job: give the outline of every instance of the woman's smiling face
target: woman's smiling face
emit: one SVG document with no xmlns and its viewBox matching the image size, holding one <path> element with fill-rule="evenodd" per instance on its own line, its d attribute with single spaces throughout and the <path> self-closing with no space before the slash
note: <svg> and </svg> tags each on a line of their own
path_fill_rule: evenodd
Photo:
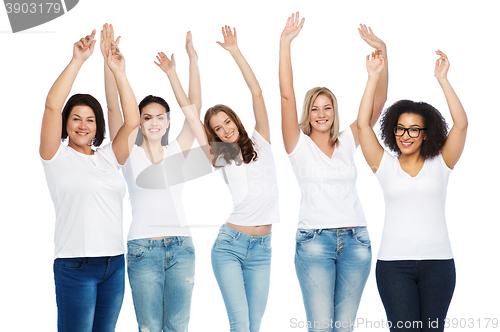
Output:
<svg viewBox="0 0 500 332">
<path fill-rule="evenodd" d="M 396 142 L 400 150 L 403 155 L 411 155 L 416 153 L 420 154 L 420 152 L 423 142 L 426 138 L 425 130 L 420 130 L 418 137 L 410 137 L 409 130 L 405 130 L 404 129 L 421 129 L 425 128 L 424 120 L 421 115 L 410 113 L 404 113 L 399 116 L 397 127 L 403 128 L 404 132 L 403 136 L 396 136 Z"/>
<path fill-rule="evenodd" d="M 165 107 L 155 102 L 149 104 L 142 109 L 141 120 L 141 127 L 145 138 L 149 141 L 161 140 L 167 129 L 169 125 L 169 120 L 167 119 L 167 115 Z"/>
<path fill-rule="evenodd" d="M 213 131 L 222 142 L 231 143 L 237 143 L 239 136 L 239 130 L 236 124 L 225 112 L 221 111 L 211 117 L 209 121 L 210 126 Z"/>
</svg>

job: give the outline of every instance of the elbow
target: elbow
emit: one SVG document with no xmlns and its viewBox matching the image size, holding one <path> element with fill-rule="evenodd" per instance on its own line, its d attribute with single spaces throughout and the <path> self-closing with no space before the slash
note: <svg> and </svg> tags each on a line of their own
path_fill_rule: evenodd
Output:
<svg viewBox="0 0 500 332">
<path fill-rule="evenodd" d="M 262 90 L 259 86 L 259 88 L 252 89 L 251 94 L 252 92 L 252 97 L 255 98 L 263 98 Z"/>
</svg>

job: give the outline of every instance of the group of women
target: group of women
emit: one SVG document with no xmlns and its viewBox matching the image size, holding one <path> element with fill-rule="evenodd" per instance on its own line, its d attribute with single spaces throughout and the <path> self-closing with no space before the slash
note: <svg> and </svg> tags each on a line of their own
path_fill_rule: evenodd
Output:
<svg viewBox="0 0 500 332">
<path fill-rule="evenodd" d="M 184 126 L 175 140 L 169 142 L 170 107 L 162 97 L 148 95 L 138 105 L 125 73 L 125 61 L 111 25 L 105 24 L 101 33 L 100 47 L 104 58 L 105 83 L 110 143 L 101 147 L 105 134 L 104 113 L 98 102 L 91 95 L 75 94 L 64 105 L 79 70 L 95 49 L 95 31 L 75 43 L 71 61 L 49 91 L 42 123 L 40 153 L 56 214 L 54 270 L 59 331 L 114 331 L 124 294 L 125 264 L 122 230 L 122 205 L 127 183 L 133 214 L 127 241 L 127 269 L 139 331 L 187 331 L 194 280 L 195 250 L 180 198 L 182 191 L 182 170 L 196 138 L 212 167 L 220 170 L 233 198 L 234 209 L 220 229 L 212 249 L 212 267 L 223 297 L 232 331 L 259 331 L 268 296 L 270 277 L 272 224 L 279 221 L 277 178 L 270 141 L 270 126 L 260 84 L 237 46 L 236 30 L 226 26 L 222 28 L 224 42 L 218 42 L 235 60 L 251 93 L 256 126 L 250 137 L 235 111 L 220 103 L 206 110 L 203 124 L 200 120 L 201 88 L 197 54 L 189 31 L 186 38 L 186 50 L 190 59 L 188 95 L 184 90 L 177 75 L 174 58 L 158 52 L 156 65 L 166 73 L 185 118 Z M 386 205 L 385 222 L 376 271 L 378 289 L 393 331 L 442 331 L 455 284 L 455 269 L 445 221 L 446 188 L 449 175 L 461 155 L 465 142 L 467 118 L 462 105 L 447 79 L 449 64 L 446 55 L 439 51 L 435 67 L 435 75 L 444 92 L 454 122 L 450 132 L 440 112 L 426 103 L 400 100 L 386 110 L 381 121 L 381 138 L 395 156 L 383 150 L 372 128 L 381 114 L 387 97 L 388 65 L 386 45 L 362 24 L 359 29 L 360 36 L 375 50 L 366 59 L 368 78 L 356 121 L 340 132 L 336 96 L 326 88 L 313 88 L 307 92 L 300 121 L 297 115 L 291 60 L 291 43 L 300 32 L 305 22 L 297 13 L 289 17 L 280 38 L 279 77 L 281 95 L 283 140 L 301 191 L 299 222 L 296 238 L 295 268 L 302 292 L 309 331 L 351 331 L 371 265 L 371 246 L 366 221 L 356 189 L 355 150 L 360 145 L 367 162 L 381 183 Z M 427 324 L 438 320 L 438 326 Z"/>
</svg>

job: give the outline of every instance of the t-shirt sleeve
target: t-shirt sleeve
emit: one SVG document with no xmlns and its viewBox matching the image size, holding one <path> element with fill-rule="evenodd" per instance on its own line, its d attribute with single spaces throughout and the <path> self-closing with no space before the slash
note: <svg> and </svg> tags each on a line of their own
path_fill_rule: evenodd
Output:
<svg viewBox="0 0 500 332">
<path fill-rule="evenodd" d="M 262 136 L 257 130 L 254 130 L 251 140 L 257 145 L 258 149 L 260 149 L 266 147 L 270 148 L 271 144 L 264 138 Z"/>
<path fill-rule="evenodd" d="M 306 135 L 301 131 L 303 130 L 299 130 L 299 138 L 295 147 L 293 151 L 292 152 L 288 154 L 289 158 L 295 158 L 296 156 L 302 148 L 305 143 L 306 137 L 305 137 Z"/>
<path fill-rule="evenodd" d="M 40 155 L 40 159 L 43 165 L 47 165 L 51 163 L 60 157 L 63 152 L 63 150 L 67 147 L 63 144 L 62 140 L 57 151 L 53 157 L 51 159 L 47 160 L 43 159 Z"/>
<path fill-rule="evenodd" d="M 116 156 L 112 148 L 112 146 L 113 142 L 109 142 L 103 147 L 99 147 L 96 151 L 107 162 L 112 165 L 120 169 L 121 168 L 124 166 L 122 165 L 117 161 Z"/>
<path fill-rule="evenodd" d="M 353 134 L 351 129 L 350 126 L 349 126 L 340 133 L 338 139 L 340 142 L 344 147 L 351 155 L 354 155 L 356 151 L 356 146 Z"/>
<path fill-rule="evenodd" d="M 445 162 L 443 157 L 442 154 L 438 154 L 440 155 L 435 158 L 438 158 L 440 164 L 440 168 L 443 174 L 446 175 L 450 174 L 452 171 Z"/>
<path fill-rule="evenodd" d="M 384 150 L 384 152 L 378 168 L 376 172 L 375 171 L 375 176 L 381 181 L 385 179 L 385 178 L 390 172 L 390 164 L 394 157 L 391 154 Z"/>
</svg>

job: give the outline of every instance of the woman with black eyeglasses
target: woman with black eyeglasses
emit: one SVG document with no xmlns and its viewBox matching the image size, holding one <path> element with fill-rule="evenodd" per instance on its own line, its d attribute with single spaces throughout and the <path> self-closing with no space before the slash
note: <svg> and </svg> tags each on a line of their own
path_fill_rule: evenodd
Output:
<svg viewBox="0 0 500 332">
<path fill-rule="evenodd" d="M 448 179 L 464 148 L 468 123 L 466 114 L 460 101 L 447 79 L 449 60 L 443 52 L 437 51 L 438 58 L 435 67 L 435 75 L 445 95 L 453 121 L 452 129 L 447 133 L 447 124 L 439 111 L 427 103 L 400 100 L 387 109 L 381 121 L 381 139 L 398 156 L 392 156 L 381 146 L 370 124 L 376 86 L 386 62 L 380 54 L 372 54 L 371 59 L 367 56 L 368 81 L 360 106 L 358 118 L 358 128 L 360 143 L 365 159 L 381 183 L 386 207 L 383 233 L 376 270 L 377 283 L 391 331 L 443 331 L 446 314 L 455 288 L 455 267 L 445 219 L 445 204 Z"/>
</svg>

